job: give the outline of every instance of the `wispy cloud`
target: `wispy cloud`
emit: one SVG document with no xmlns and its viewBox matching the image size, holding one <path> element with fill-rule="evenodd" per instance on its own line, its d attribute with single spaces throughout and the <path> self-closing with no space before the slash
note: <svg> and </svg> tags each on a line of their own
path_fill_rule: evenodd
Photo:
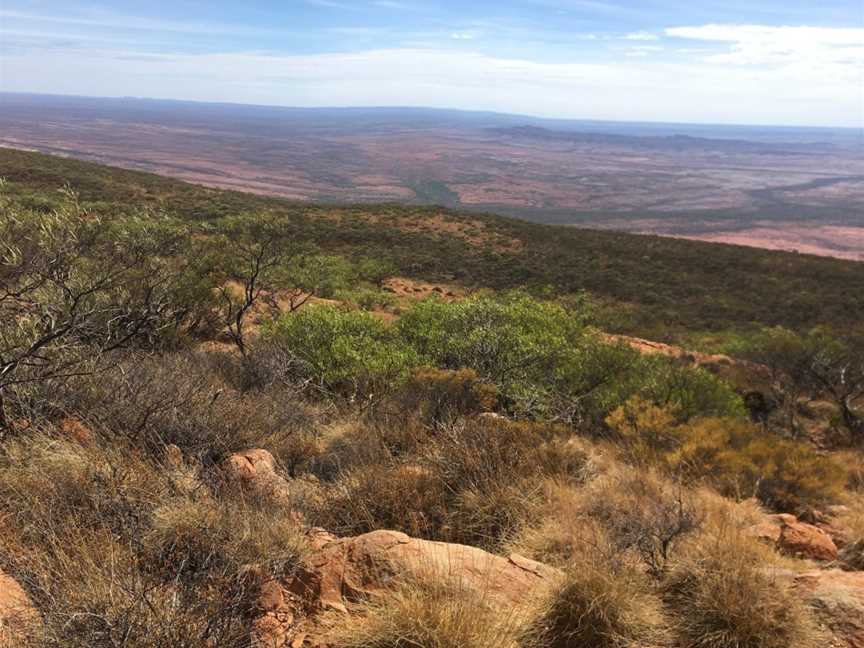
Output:
<svg viewBox="0 0 864 648">
<path fill-rule="evenodd" d="M 728 50 L 705 55 L 702 60 L 710 63 L 743 66 L 790 66 L 805 67 L 852 78 L 860 74 L 864 60 L 864 28 L 834 28 L 807 26 L 778 26 L 723 24 L 708 24 L 700 26 L 666 28 L 666 36 L 715 43 L 728 44 Z"/>
<path fill-rule="evenodd" d="M 624 40 L 641 41 L 654 41 L 659 40 L 659 36 L 653 33 L 648 32 L 644 31 L 639 31 L 626 34 L 622 37 Z"/>
<path fill-rule="evenodd" d="M 244 35 L 248 36 L 285 33 L 284 31 L 261 27 L 238 24 L 212 23 L 197 21 L 176 21 L 121 15 L 108 12 L 95 10 L 85 14 L 68 15 L 54 14 L 46 14 L 0 9 L 0 19 L 75 26 L 84 27 L 97 27 L 115 29 L 214 35 Z"/>
<path fill-rule="evenodd" d="M 683 63 L 637 59 L 615 63 L 544 63 L 464 51 L 401 48 L 323 55 L 269 55 L 250 53 L 143 56 L 131 68 L 127 60 L 134 52 L 105 50 L 41 52 L 38 56 L 12 54 L 4 57 L 4 89 L 43 92 L 159 96 L 208 101 L 238 101 L 282 105 L 419 105 L 497 110 L 555 116 L 615 119 L 808 124 L 816 114 L 823 123 L 852 125 L 860 122 L 858 87 L 801 69 L 765 70 L 726 65 L 710 66 L 694 61 Z"/>
</svg>

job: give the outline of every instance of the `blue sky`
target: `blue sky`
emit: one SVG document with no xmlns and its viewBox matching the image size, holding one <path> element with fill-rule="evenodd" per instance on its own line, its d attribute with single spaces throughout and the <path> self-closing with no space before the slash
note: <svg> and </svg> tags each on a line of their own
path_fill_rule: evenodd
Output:
<svg viewBox="0 0 864 648">
<path fill-rule="evenodd" d="M 0 0 L 0 90 L 107 96 L 135 96 L 300 106 L 416 105 L 516 112 L 554 117 L 697 122 L 861 126 L 864 119 L 864 3 L 860 0 L 787 1 L 697 0 L 685 2 L 666 0 L 483 0 L 474 2 L 403 0 L 288 0 L 278 1 L 176 0 L 169 2 L 126 0 Z"/>
</svg>

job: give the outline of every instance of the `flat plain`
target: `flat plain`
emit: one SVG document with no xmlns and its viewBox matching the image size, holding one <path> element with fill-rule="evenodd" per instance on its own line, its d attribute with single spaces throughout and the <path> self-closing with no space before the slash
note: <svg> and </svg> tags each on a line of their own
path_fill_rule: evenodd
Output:
<svg viewBox="0 0 864 648">
<path fill-rule="evenodd" d="M 314 202 L 431 204 L 508 215 L 538 222 L 656 234 L 864 260 L 864 148 L 861 130 L 739 127 L 545 120 L 511 115 L 420 109 L 301 109 L 123 99 L 98 99 L 0 94 L 0 146 L 40 151 L 156 173 L 210 186 Z"/>
</svg>

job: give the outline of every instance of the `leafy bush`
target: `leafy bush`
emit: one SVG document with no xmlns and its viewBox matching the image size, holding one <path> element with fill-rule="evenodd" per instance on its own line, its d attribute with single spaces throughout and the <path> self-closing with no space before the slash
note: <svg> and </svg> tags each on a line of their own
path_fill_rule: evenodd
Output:
<svg viewBox="0 0 864 648">
<path fill-rule="evenodd" d="M 472 368 L 483 379 L 498 385 L 506 396 L 514 400 L 530 399 L 535 392 L 541 390 L 562 361 L 571 354 L 585 333 L 585 326 L 577 314 L 569 313 L 560 306 L 536 301 L 523 294 L 515 294 L 501 300 L 485 297 L 476 297 L 461 302 L 449 303 L 432 300 L 421 302 L 404 315 L 398 323 L 399 332 L 405 341 L 413 347 L 426 364 L 446 369 Z"/>
<path fill-rule="evenodd" d="M 404 345 L 384 323 L 364 311 L 348 311 L 335 308 L 313 305 L 292 314 L 286 315 L 264 327 L 263 335 L 280 346 L 286 353 L 291 364 L 289 371 L 297 377 L 326 392 L 345 394 L 351 396 L 367 396 L 378 390 L 384 389 L 405 376 L 417 363 L 416 354 Z"/>
</svg>

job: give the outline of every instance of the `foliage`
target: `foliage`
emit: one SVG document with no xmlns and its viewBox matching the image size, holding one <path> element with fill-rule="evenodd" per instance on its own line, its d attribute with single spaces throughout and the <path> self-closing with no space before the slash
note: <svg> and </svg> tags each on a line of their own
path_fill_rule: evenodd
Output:
<svg viewBox="0 0 864 648">
<path fill-rule="evenodd" d="M 816 328 L 803 335 L 778 326 L 761 331 L 751 336 L 743 350 L 744 356 L 767 367 L 771 373 L 772 387 L 776 398 L 784 405 L 788 428 L 795 429 L 795 412 L 799 398 L 806 395 L 810 398 L 828 398 L 840 408 L 842 423 L 854 439 L 864 439 L 864 416 L 859 410 L 860 402 L 864 397 L 864 331 L 855 330 L 839 337 L 830 334 L 823 328 Z"/>
<path fill-rule="evenodd" d="M 678 424 L 673 411 L 636 397 L 607 417 L 607 424 L 624 441 L 633 460 L 661 466 L 686 479 L 705 479 L 727 495 L 742 498 L 756 496 L 764 503 L 779 510 L 796 512 L 806 505 L 823 504 L 837 497 L 845 485 L 846 476 L 841 466 L 829 458 L 818 456 L 808 444 L 781 438 L 739 418 L 698 418 Z"/>
<path fill-rule="evenodd" d="M 416 370 L 394 395 L 393 401 L 398 411 L 404 415 L 418 415 L 420 419 L 434 425 L 454 422 L 457 418 L 475 415 L 492 410 L 497 401 L 497 391 L 494 386 L 480 380 L 476 372 L 472 369 L 451 370 L 423 367 Z"/>
<path fill-rule="evenodd" d="M 306 380 L 317 388 L 327 392 L 366 397 L 402 378 L 417 364 L 416 354 L 402 343 L 386 325 L 365 311 L 350 311 L 334 308 L 311 305 L 298 312 L 284 316 L 266 326 L 262 334 L 283 348 L 291 365 L 290 370 L 298 379 Z"/>
<path fill-rule="evenodd" d="M 95 213 L 116 218 L 128 212 L 129 205 L 156 206 L 194 226 L 239 213 L 270 212 L 284 217 L 297 232 L 298 239 L 331 253 L 376 260 L 406 276 L 429 281 L 450 280 L 500 290 L 526 286 L 538 290 L 551 285 L 559 296 L 587 291 L 596 298 L 628 313 L 619 331 L 665 341 L 693 331 L 749 330 L 754 323 L 770 326 L 781 325 L 800 332 L 825 324 L 844 331 L 864 321 L 864 265 L 850 261 L 658 237 L 542 225 L 483 214 L 483 230 L 490 239 L 513 241 L 512 251 L 498 252 L 485 245 L 477 246 L 446 233 L 408 227 L 409 223 L 438 217 L 455 224 L 477 223 L 479 214 L 429 207 L 386 205 L 339 206 L 302 205 L 287 200 L 200 187 L 145 173 L 116 169 L 70 159 L 6 149 L 0 151 L 0 162 L 15 200 L 53 202 L 56 189 L 68 182 L 79 192 L 83 203 Z"/>
<path fill-rule="evenodd" d="M 75 194 L 68 191 L 59 209 L 47 213 L 18 210 L 3 196 L 0 215 L 0 320 L 5 324 L 0 327 L 0 428 L 3 424 L 4 400 L 10 388 L 30 382 L 75 375 L 86 363 L 125 346 L 159 346 L 185 329 L 194 328 L 210 304 L 206 287 L 192 279 L 187 262 L 188 230 L 174 221 L 156 214 L 141 214 L 115 223 L 91 214 L 81 207 Z"/>
</svg>

